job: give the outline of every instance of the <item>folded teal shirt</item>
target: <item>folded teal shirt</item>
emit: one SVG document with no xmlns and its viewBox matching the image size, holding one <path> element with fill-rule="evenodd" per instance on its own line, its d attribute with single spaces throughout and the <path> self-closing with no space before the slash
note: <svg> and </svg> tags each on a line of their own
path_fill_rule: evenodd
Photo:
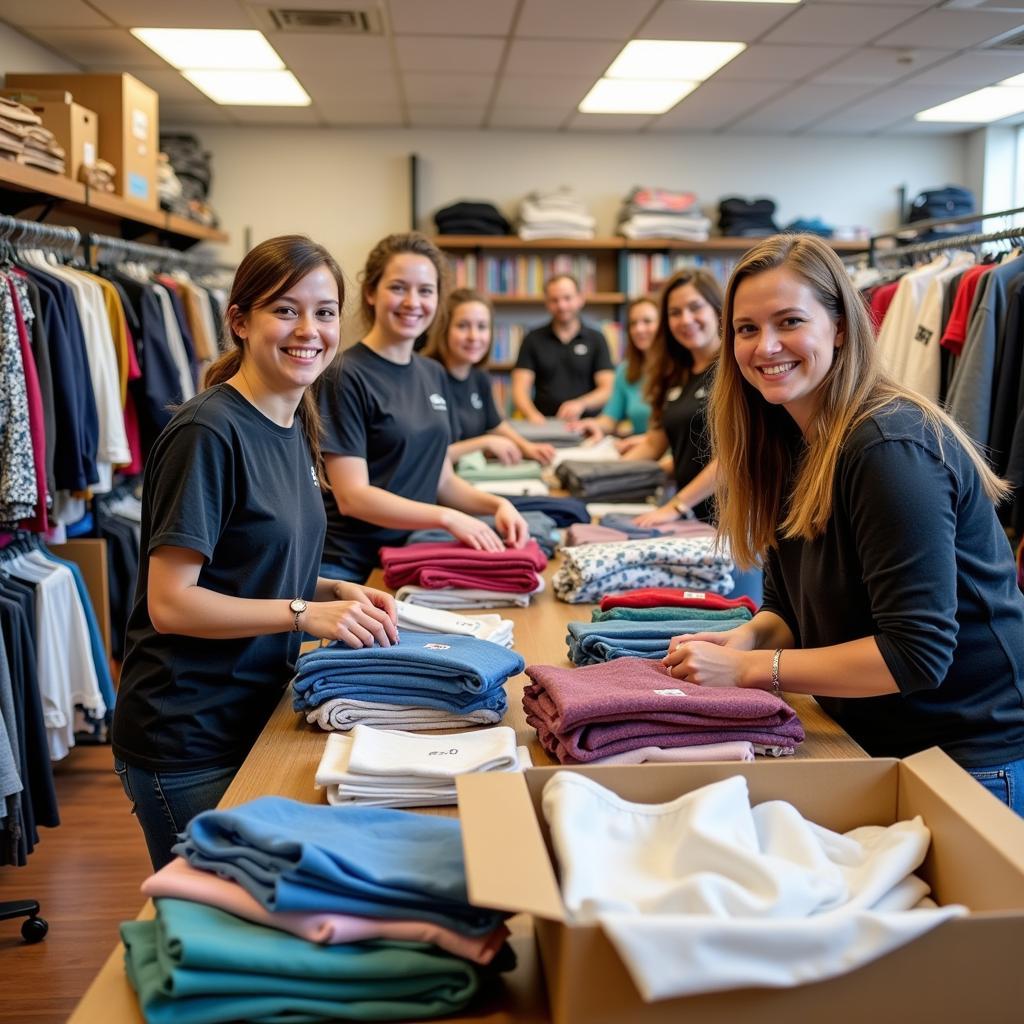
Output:
<svg viewBox="0 0 1024 1024">
<path fill-rule="evenodd" d="M 612 393 L 601 414 L 609 417 L 617 423 L 626 420 L 630 421 L 634 434 L 646 433 L 650 415 L 650 408 L 643 398 L 643 374 L 636 383 L 630 383 L 626 378 L 627 364 L 624 360 L 616 369 Z"/>
<path fill-rule="evenodd" d="M 747 608 L 721 609 L 691 608 L 680 606 L 659 606 L 642 608 L 617 607 L 602 611 L 599 607 L 592 611 L 592 622 L 603 622 L 619 620 L 639 621 L 656 621 L 683 620 L 687 623 L 696 623 L 720 621 L 730 621 L 737 625 L 750 619 L 752 615 Z"/>
<path fill-rule="evenodd" d="M 456 468 L 457 474 L 466 481 L 473 482 L 531 479 L 540 479 L 542 474 L 542 466 L 538 461 L 524 459 L 515 464 L 507 465 L 496 462 L 488 462 L 482 452 L 476 451 L 468 454 L 459 459 Z"/>
</svg>

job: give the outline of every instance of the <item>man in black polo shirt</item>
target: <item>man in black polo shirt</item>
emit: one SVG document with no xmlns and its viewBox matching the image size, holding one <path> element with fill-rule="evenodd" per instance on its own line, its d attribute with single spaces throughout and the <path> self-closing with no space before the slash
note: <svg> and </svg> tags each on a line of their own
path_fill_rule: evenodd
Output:
<svg viewBox="0 0 1024 1024">
<path fill-rule="evenodd" d="M 580 316 L 584 301 L 575 278 L 566 274 L 559 274 L 548 280 L 545 286 L 545 305 L 552 317 L 551 322 L 528 333 L 523 340 L 515 368 L 512 373 L 512 395 L 515 406 L 530 422 L 543 422 L 545 417 L 556 416 L 565 421 L 600 412 L 610 396 L 614 378 L 614 371 L 604 336 L 598 331 L 582 324 Z"/>
</svg>

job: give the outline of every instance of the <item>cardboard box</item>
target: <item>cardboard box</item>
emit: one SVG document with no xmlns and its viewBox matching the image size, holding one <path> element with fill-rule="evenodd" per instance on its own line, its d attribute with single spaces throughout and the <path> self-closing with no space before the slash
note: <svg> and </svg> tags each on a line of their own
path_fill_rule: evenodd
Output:
<svg viewBox="0 0 1024 1024">
<path fill-rule="evenodd" d="M 6 88 L 24 90 L 66 90 L 73 95 L 74 101 L 96 112 L 98 119 L 98 156 L 110 162 L 116 169 L 115 186 L 118 196 L 153 210 L 158 210 L 156 177 L 159 131 L 157 93 L 129 74 L 26 74 L 8 73 L 5 77 Z"/>
<path fill-rule="evenodd" d="M 993 797 L 937 748 L 904 759 L 825 760 L 784 763 L 653 765 L 625 767 L 534 768 L 522 773 L 468 775 L 457 779 L 470 900 L 481 906 L 533 914 L 554 1024 L 662 1024 L 695 1021 L 705 1024 L 786 1024 L 817 1019 L 831 1024 L 929 1021 L 1019 1022 L 1024 1016 L 1024 975 L 1019 962 L 1024 945 L 1024 821 Z M 931 884 L 936 902 L 965 904 L 971 911 L 872 963 L 832 980 L 785 989 L 744 989 L 644 1004 L 626 969 L 599 927 L 568 924 L 540 804 L 543 787 L 554 771 L 579 771 L 630 801 L 660 803 L 707 784 L 739 773 L 747 778 L 753 803 L 782 798 L 794 804 L 806 818 L 841 833 L 865 824 L 890 824 L 920 814 L 932 832 L 932 847 L 918 874 Z"/>
<path fill-rule="evenodd" d="M 69 92 L 56 90 L 3 89 L 0 95 L 16 100 L 40 116 L 44 127 L 53 132 L 57 142 L 65 151 L 66 176 L 77 182 L 81 165 L 90 166 L 96 161 L 98 141 L 98 119 L 95 112 L 74 102 Z"/>
</svg>

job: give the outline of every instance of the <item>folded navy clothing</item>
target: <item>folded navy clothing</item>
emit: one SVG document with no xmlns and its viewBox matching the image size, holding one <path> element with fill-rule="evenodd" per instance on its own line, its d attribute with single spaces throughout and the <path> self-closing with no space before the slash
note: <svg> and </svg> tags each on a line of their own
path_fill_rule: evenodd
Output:
<svg viewBox="0 0 1024 1024">
<path fill-rule="evenodd" d="M 328 699 L 343 697 L 462 711 L 486 708 L 503 711 L 506 705 L 503 687 L 508 677 L 522 672 L 526 665 L 520 655 L 499 645 L 472 637 L 452 634 L 417 633 L 404 636 L 398 645 L 391 647 L 349 648 L 337 641 L 301 656 L 292 683 L 295 711 L 304 711 L 318 706 Z"/>
<path fill-rule="evenodd" d="M 662 658 L 667 654 L 671 638 L 682 634 L 701 632 L 720 632 L 735 628 L 747 620 L 738 616 L 734 619 L 715 620 L 699 619 L 675 619 L 668 621 L 609 620 L 597 622 L 569 622 L 567 641 L 570 660 L 577 665 L 589 665 L 632 656 L 651 659 Z"/>
<path fill-rule="evenodd" d="M 535 540 L 547 557 L 554 556 L 558 538 L 556 521 L 542 511 L 524 511 L 522 515 L 527 524 L 530 535 Z M 406 543 L 410 544 L 417 543 L 448 542 L 452 541 L 452 535 L 445 529 L 424 529 L 415 531 L 408 537 Z M 479 516 L 478 518 L 495 530 L 495 516 Z"/>
<path fill-rule="evenodd" d="M 659 463 L 653 460 L 622 460 L 614 462 L 596 462 L 576 460 L 567 460 L 560 463 L 556 470 L 556 475 L 561 484 L 574 496 L 591 501 L 611 501 L 642 500 L 654 494 L 665 483 L 665 474 Z"/>
<path fill-rule="evenodd" d="M 575 498 L 563 497 L 513 496 L 508 499 L 522 514 L 532 511 L 543 512 L 553 520 L 558 527 L 566 527 L 578 523 L 590 523 L 591 517 L 584 502 Z"/>
<path fill-rule="evenodd" d="M 312 805 L 268 795 L 229 810 L 204 811 L 189 822 L 173 851 L 194 867 L 236 881 L 267 910 L 351 914 L 387 918 L 414 918 L 438 923 L 468 935 L 481 935 L 498 926 L 506 915 L 470 905 L 467 895 L 460 826 L 457 820 L 390 809 Z"/>
</svg>

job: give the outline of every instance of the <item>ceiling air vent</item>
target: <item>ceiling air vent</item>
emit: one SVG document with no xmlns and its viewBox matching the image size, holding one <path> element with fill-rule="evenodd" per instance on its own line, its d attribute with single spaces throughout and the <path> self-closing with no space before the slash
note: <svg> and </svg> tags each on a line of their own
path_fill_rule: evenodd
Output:
<svg viewBox="0 0 1024 1024">
<path fill-rule="evenodd" d="M 280 32 L 305 33 L 314 32 L 353 35 L 380 35 L 382 30 L 380 14 L 377 8 L 358 9 L 354 8 L 329 10 L 325 9 L 253 7 L 253 11 L 269 30 Z"/>
</svg>

